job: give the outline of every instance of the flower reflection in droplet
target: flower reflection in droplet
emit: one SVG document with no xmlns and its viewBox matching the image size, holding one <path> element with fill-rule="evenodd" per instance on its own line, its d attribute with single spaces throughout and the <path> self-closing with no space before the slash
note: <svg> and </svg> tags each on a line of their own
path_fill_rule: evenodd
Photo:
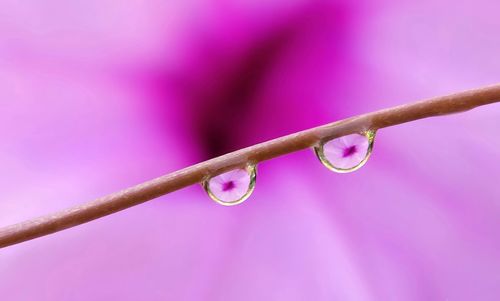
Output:
<svg viewBox="0 0 500 301">
<path fill-rule="evenodd" d="M 218 203 L 226 206 L 239 204 L 247 199 L 251 194 L 255 186 L 256 172 L 255 166 L 249 166 L 245 169 L 236 169 L 213 177 L 203 182 L 203 185 L 209 196 Z"/>
<path fill-rule="evenodd" d="M 352 134 L 333 139 L 320 144 L 319 146 L 315 147 L 316 154 L 322 163 L 328 168 L 333 171 L 342 173 L 354 171 L 358 169 L 366 163 L 371 153 L 373 147 L 373 143 L 375 135 L 375 131 L 367 131 L 366 133 L 360 134 Z"/>
</svg>

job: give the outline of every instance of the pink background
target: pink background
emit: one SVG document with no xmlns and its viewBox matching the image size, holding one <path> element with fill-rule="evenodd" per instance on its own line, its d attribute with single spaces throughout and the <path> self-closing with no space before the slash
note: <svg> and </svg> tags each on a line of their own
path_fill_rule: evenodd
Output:
<svg viewBox="0 0 500 301">
<path fill-rule="evenodd" d="M 0 227 L 69 207 L 229 151 L 296 131 L 365 112 L 497 82 L 500 78 L 499 1 L 372 1 L 250 0 L 224 1 L 0 0 Z M 243 205 L 227 208 L 213 203 L 197 185 L 111 216 L 43 238 L 0 250 L 0 297 L 1 301 L 48 300 L 386 300 L 500 300 L 500 105 L 491 105 L 463 114 L 423 120 L 379 131 L 370 162 L 356 173 L 337 175 L 322 167 L 311 151 L 303 151 L 260 164 L 256 192 Z"/>
</svg>

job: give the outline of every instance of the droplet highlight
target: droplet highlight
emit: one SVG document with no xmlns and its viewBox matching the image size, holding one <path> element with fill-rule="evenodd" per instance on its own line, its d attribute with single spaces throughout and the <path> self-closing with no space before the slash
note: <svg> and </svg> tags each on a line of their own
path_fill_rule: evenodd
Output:
<svg viewBox="0 0 500 301">
<path fill-rule="evenodd" d="M 314 147 L 315 153 L 324 166 L 335 172 L 342 173 L 346 173 L 354 171 L 360 168 L 366 163 L 372 152 L 374 140 L 376 132 L 373 129 L 359 134 L 352 134 L 322 142 L 317 146 Z"/>
<path fill-rule="evenodd" d="M 233 170 L 210 178 L 204 181 L 202 184 L 205 190 L 211 199 L 220 204 L 226 206 L 230 206 L 239 204 L 246 200 L 251 194 L 255 188 L 256 176 L 256 165 L 248 165 L 247 167 Z"/>
</svg>

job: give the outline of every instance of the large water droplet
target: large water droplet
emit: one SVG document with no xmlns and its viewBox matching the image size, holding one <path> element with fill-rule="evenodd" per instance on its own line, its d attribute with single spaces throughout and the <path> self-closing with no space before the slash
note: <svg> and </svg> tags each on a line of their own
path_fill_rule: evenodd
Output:
<svg viewBox="0 0 500 301">
<path fill-rule="evenodd" d="M 314 147 L 315 152 L 320 161 L 329 169 L 335 172 L 344 173 L 355 171 L 364 165 L 367 161 L 373 149 L 373 144 L 376 132 L 372 129 L 361 134 L 351 134 L 320 143 L 318 146 Z"/>
<path fill-rule="evenodd" d="M 215 176 L 204 181 L 202 185 L 212 200 L 222 205 L 229 206 L 239 204 L 246 200 L 254 190 L 256 178 L 256 169 L 255 165 L 249 165 L 245 168 L 237 169 Z"/>
</svg>

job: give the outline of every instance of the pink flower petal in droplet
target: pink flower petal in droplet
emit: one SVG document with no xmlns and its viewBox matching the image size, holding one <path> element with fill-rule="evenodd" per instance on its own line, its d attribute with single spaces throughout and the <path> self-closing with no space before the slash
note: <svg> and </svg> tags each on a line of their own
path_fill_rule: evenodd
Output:
<svg viewBox="0 0 500 301">
<path fill-rule="evenodd" d="M 367 136 L 359 134 L 351 134 L 331 140 L 323 145 L 323 150 L 325 158 L 335 167 L 341 169 L 351 169 L 359 165 L 364 159 L 367 156 L 370 142 Z"/>
<path fill-rule="evenodd" d="M 244 169 L 236 169 L 214 177 L 209 180 L 208 187 L 211 193 L 218 199 L 223 202 L 228 203 L 232 203 L 237 201 L 243 197 L 247 192 L 249 188 L 251 180 L 251 175 Z"/>
</svg>

